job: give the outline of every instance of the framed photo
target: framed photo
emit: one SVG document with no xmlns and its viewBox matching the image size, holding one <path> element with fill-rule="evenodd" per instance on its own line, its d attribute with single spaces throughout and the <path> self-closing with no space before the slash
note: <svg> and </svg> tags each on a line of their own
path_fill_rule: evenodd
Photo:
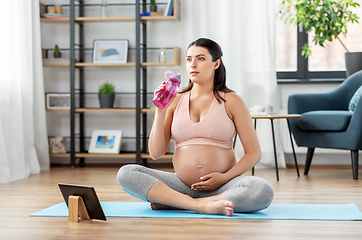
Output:
<svg viewBox="0 0 362 240">
<path fill-rule="evenodd" d="M 118 154 L 120 151 L 122 136 L 122 131 L 120 130 L 94 130 L 92 134 L 88 152 L 91 153 L 107 153 Z"/>
<path fill-rule="evenodd" d="M 93 49 L 93 63 L 127 63 L 128 51 L 128 40 L 94 40 Z"/>
<path fill-rule="evenodd" d="M 46 108 L 50 110 L 55 109 L 70 109 L 70 94 L 66 93 L 46 93 Z"/>
</svg>

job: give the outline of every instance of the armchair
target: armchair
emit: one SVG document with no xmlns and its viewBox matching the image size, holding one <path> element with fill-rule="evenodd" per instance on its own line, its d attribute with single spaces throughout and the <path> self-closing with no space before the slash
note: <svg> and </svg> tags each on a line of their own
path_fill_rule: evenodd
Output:
<svg viewBox="0 0 362 240">
<path fill-rule="evenodd" d="M 298 146 L 308 147 L 305 166 L 304 175 L 308 174 L 315 148 L 320 148 L 343 149 L 351 151 L 351 155 L 353 179 L 358 180 L 358 152 L 362 147 L 362 97 L 358 99 L 353 112 L 351 110 L 350 101 L 358 88 L 358 93 L 362 93 L 362 70 L 350 76 L 339 86 L 330 92 L 317 94 L 295 94 L 290 96 L 288 100 L 288 114 L 301 114 L 301 119 L 290 119 L 290 125 L 291 131 Z"/>
</svg>

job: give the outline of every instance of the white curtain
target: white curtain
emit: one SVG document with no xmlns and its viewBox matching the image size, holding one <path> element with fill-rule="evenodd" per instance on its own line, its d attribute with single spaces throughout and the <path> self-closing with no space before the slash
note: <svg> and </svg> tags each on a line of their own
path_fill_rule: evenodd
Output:
<svg viewBox="0 0 362 240">
<path fill-rule="evenodd" d="M 276 13 L 274 9 L 274 1 L 266 0 L 227 0 L 223 1 L 217 0 L 181 0 L 181 20 L 183 35 L 183 46 L 182 53 L 185 54 L 188 44 L 200 37 L 205 37 L 210 38 L 220 44 L 224 54 L 223 59 L 227 72 L 227 85 L 243 98 L 249 108 L 255 105 L 263 106 L 270 104 L 274 107 L 274 111 L 278 111 L 279 103 L 279 97 L 276 77 L 274 36 L 275 38 L 274 27 Z M 257 120 L 257 132 L 262 150 L 262 159 L 256 167 L 275 167 L 273 144 L 271 129 L 271 124 L 269 120 Z M 278 158 L 278 167 L 285 167 L 285 161 L 278 120 L 275 123 L 276 142 Z M 235 151 L 237 158 L 241 158 L 243 151 L 241 144 L 238 144 Z M 182 66 L 186 64 L 185 58 L 182 58 Z M 182 75 L 187 76 L 186 69 Z"/>
<path fill-rule="evenodd" d="M 26 1 L 22 0 L 13 0 L 9 1 L 3 1 L 0 10 L 0 31 L 2 35 L 0 42 L 2 47 L 1 52 L 0 64 L 1 68 L 0 75 L 0 183 L 9 182 L 29 177 L 30 174 L 38 173 L 42 170 L 49 169 L 49 159 L 46 126 L 43 81 L 40 32 L 39 5 L 39 0 Z"/>
</svg>

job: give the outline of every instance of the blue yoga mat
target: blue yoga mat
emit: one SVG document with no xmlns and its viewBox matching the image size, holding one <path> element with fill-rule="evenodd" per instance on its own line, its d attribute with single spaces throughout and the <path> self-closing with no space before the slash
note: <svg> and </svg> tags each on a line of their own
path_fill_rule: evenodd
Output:
<svg viewBox="0 0 362 240">
<path fill-rule="evenodd" d="M 106 216 L 107 217 L 138 218 L 197 218 L 226 219 L 253 219 L 276 220 L 320 220 L 324 221 L 328 220 L 333 221 L 343 221 L 362 220 L 362 213 L 356 204 L 273 204 L 266 209 L 258 212 L 250 213 L 234 213 L 232 217 L 230 217 L 219 215 L 213 215 L 199 214 L 193 211 L 181 210 L 152 210 L 150 207 L 150 203 L 144 202 L 101 202 L 101 205 Z M 64 201 L 63 202 L 45 209 L 30 215 L 32 217 L 68 217 L 68 209 Z"/>
</svg>

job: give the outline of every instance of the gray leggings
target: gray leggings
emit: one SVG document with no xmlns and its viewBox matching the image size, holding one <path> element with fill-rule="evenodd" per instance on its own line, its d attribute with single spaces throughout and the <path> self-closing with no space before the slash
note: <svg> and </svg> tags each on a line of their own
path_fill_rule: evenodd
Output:
<svg viewBox="0 0 362 240">
<path fill-rule="evenodd" d="M 239 176 L 232 179 L 228 182 L 215 190 L 207 191 L 201 191 L 193 190 L 179 179 L 175 173 L 168 172 L 147 168 L 140 165 L 131 164 L 121 167 L 117 175 L 117 181 L 126 192 L 135 197 L 148 202 L 147 194 L 150 189 L 157 181 L 161 181 L 174 190 L 183 194 L 187 194 L 193 198 L 200 198 L 218 195 L 223 193 L 225 198 L 233 203 L 234 207 L 234 212 L 252 212 L 259 211 L 268 207 L 272 202 L 274 195 L 273 189 L 267 181 L 261 178 L 252 176 Z"/>
</svg>

